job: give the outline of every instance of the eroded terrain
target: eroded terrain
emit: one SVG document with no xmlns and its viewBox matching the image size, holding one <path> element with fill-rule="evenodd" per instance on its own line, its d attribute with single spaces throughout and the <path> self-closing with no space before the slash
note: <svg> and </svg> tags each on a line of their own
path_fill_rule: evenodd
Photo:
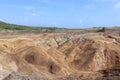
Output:
<svg viewBox="0 0 120 80">
<path fill-rule="evenodd" d="M 22 35 L 0 36 L 0 80 L 120 80 L 120 34 L 116 33 L 102 34 L 104 33 L 89 33 L 85 34 L 59 33 L 53 33 L 49 34 L 45 33 L 47 34 L 38 34 L 36 35 L 32 34 Z"/>
</svg>

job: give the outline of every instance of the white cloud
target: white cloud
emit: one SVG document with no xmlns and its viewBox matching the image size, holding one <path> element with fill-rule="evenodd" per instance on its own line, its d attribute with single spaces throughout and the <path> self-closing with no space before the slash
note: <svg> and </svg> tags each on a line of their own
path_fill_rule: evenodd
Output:
<svg viewBox="0 0 120 80">
<path fill-rule="evenodd" d="M 68 7 L 68 10 L 72 12 L 75 12 L 76 9 L 73 7 Z"/>
<path fill-rule="evenodd" d="M 118 9 L 120 9 L 120 3 L 119 1 L 116 5 L 115 3 L 115 8 Z"/>
<path fill-rule="evenodd" d="M 117 0 L 94 0 L 97 2 L 115 2 L 119 0 Z"/>
<path fill-rule="evenodd" d="M 91 5 L 87 5 L 89 4 L 85 5 L 85 8 L 90 9 L 91 7 Z"/>
<path fill-rule="evenodd" d="M 27 16 L 31 16 L 36 17 L 41 16 L 37 13 L 26 13 L 23 15 Z"/>
<path fill-rule="evenodd" d="M 4 19 L 0 19 L 0 21 L 6 22 L 5 21 Z"/>
<path fill-rule="evenodd" d="M 40 2 L 52 5 L 63 6 L 70 5 L 73 4 L 69 1 L 70 2 L 64 2 L 60 0 L 37 0 Z"/>
<path fill-rule="evenodd" d="M 35 16 L 40 16 L 40 15 L 36 13 L 33 13 L 30 15 Z"/>
<path fill-rule="evenodd" d="M 26 6 L 22 8 L 25 8 L 23 9 L 30 10 L 34 9 L 34 7 L 30 6 Z"/>
<path fill-rule="evenodd" d="M 51 1 L 49 0 L 37 0 L 44 3 L 49 3 Z"/>
</svg>

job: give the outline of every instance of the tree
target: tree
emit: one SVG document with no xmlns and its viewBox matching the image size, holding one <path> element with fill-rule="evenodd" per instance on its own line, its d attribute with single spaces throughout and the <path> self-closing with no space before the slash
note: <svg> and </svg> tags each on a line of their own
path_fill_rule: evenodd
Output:
<svg viewBox="0 0 120 80">
<path fill-rule="evenodd" d="M 105 27 L 103 27 L 99 30 L 96 31 L 98 32 L 105 32 L 106 31 Z"/>
</svg>

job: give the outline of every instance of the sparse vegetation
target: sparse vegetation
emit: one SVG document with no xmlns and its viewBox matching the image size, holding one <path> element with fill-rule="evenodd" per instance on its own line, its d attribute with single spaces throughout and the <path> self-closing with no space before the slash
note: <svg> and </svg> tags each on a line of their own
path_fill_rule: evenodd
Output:
<svg viewBox="0 0 120 80">
<path fill-rule="evenodd" d="M 106 28 L 105 27 L 101 27 L 101 28 L 96 31 L 99 32 L 105 32 L 106 30 Z"/>
<path fill-rule="evenodd" d="M 39 27 L 27 26 L 19 25 L 11 24 L 3 22 L 0 21 L 0 30 L 43 30 L 47 32 L 53 32 L 58 29 L 60 28 L 54 27 Z"/>
</svg>

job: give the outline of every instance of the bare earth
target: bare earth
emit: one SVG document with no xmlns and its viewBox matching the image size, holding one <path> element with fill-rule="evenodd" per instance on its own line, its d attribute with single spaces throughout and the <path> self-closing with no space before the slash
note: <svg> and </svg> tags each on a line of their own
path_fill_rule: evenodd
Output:
<svg viewBox="0 0 120 80">
<path fill-rule="evenodd" d="M 120 34 L 116 33 L 105 34 L 101 33 L 89 33 L 85 34 L 59 33 L 53 33 L 49 34 L 47 33 L 45 34 L 39 34 L 35 35 L 35 34 L 18 35 L 0 36 L 0 80 L 120 80 Z"/>
</svg>

